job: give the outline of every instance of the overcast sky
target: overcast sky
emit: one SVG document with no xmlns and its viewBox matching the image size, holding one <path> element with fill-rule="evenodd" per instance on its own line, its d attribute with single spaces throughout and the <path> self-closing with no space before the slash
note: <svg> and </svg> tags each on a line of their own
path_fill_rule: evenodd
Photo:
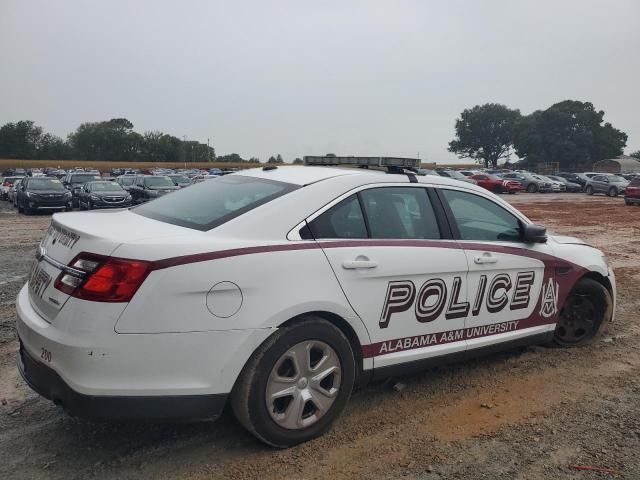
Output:
<svg viewBox="0 0 640 480">
<path fill-rule="evenodd" d="M 0 0 L 0 124 L 28 118 L 63 138 L 82 122 L 127 117 L 138 131 L 157 130 L 206 142 L 208 136 L 219 154 L 237 152 L 244 157 L 282 154 L 286 161 L 307 154 L 382 155 L 419 156 L 429 161 L 456 161 L 446 145 L 454 137 L 454 122 L 464 108 L 488 102 L 499 102 L 528 113 L 566 99 L 589 101 L 606 112 L 605 119 L 629 135 L 626 153 L 640 149 L 640 1 L 540 0 L 531 1 L 317 0 L 194 1 Z"/>
</svg>

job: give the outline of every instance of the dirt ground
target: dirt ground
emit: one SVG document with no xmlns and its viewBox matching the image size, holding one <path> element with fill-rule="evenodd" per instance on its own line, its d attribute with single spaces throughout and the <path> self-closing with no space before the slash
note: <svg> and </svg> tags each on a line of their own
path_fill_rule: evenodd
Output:
<svg viewBox="0 0 640 480">
<path fill-rule="evenodd" d="M 640 478 L 640 330 L 637 313 L 640 309 L 640 207 L 626 207 L 621 198 L 591 197 L 581 194 L 522 194 L 506 197 L 532 219 L 559 234 L 578 236 L 605 251 L 616 272 L 618 283 L 617 321 L 609 325 L 600 340 L 587 347 L 569 350 L 538 347 L 516 350 L 400 379 L 407 387 L 399 393 L 381 383 L 355 393 L 345 413 L 326 436 L 283 452 L 266 448 L 241 429 L 229 413 L 216 423 L 168 425 L 93 423 L 70 417 L 29 390 L 18 376 L 15 365 L 17 343 L 14 330 L 15 296 L 25 279 L 36 244 L 48 224 L 49 216 L 20 217 L 3 201 L 0 206 L 0 478 L 60 479 L 89 478 L 125 479 L 313 478 L 508 479 L 551 479 Z M 578 470 L 575 465 L 610 469 L 608 473 Z"/>
</svg>

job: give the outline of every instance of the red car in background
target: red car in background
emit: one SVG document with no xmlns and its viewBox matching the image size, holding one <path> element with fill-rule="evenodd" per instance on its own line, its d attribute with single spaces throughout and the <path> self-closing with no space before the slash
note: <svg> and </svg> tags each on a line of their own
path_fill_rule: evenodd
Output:
<svg viewBox="0 0 640 480">
<path fill-rule="evenodd" d="M 470 176 L 469 178 L 475 180 L 479 186 L 495 193 L 501 193 L 505 192 L 510 194 L 514 194 L 521 190 L 522 190 L 522 184 L 518 181 L 501 178 L 495 175 L 482 173 Z"/>
<path fill-rule="evenodd" d="M 632 179 L 628 185 L 625 190 L 625 197 L 624 197 L 626 205 L 640 204 L 640 178 L 638 177 Z"/>
</svg>

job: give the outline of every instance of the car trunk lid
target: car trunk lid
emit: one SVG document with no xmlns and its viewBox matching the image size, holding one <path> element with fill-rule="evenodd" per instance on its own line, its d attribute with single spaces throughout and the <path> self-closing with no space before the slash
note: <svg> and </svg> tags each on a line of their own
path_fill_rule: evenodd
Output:
<svg viewBox="0 0 640 480">
<path fill-rule="evenodd" d="M 54 215 L 51 223 L 39 245 L 38 250 L 29 275 L 29 298 L 34 309 L 49 323 L 53 323 L 58 314 L 68 300 L 70 296 L 55 287 L 56 280 L 64 272 L 74 274 L 71 262 L 79 254 L 83 252 L 106 256 L 110 256 L 117 247 L 123 243 L 139 241 L 148 238 L 157 238 L 184 233 L 186 229 L 137 215 L 126 211 L 78 212 Z"/>
</svg>

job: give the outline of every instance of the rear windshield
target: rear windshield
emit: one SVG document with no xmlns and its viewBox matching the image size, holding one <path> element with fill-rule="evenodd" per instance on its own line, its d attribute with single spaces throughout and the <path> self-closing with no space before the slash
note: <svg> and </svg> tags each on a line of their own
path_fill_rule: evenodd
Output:
<svg viewBox="0 0 640 480">
<path fill-rule="evenodd" d="M 62 183 L 57 179 L 45 177 L 41 178 L 32 178 L 28 180 L 27 186 L 28 190 L 64 190 Z"/>
<path fill-rule="evenodd" d="M 119 177 L 118 180 L 121 184 L 125 186 L 129 186 L 132 185 L 135 179 L 135 176 L 127 176 L 125 177 Z"/>
<path fill-rule="evenodd" d="M 189 179 L 186 177 L 178 175 L 170 176 L 170 178 L 174 181 L 172 182 L 183 183 L 190 183 Z"/>
<path fill-rule="evenodd" d="M 134 213 L 168 223 L 204 231 L 209 230 L 272 200 L 298 188 L 297 185 L 269 180 L 236 175 L 215 178 L 206 182 L 202 182 L 188 188 L 182 189 L 132 209 Z"/>
<path fill-rule="evenodd" d="M 159 176 L 155 177 L 144 177 L 144 185 L 148 187 L 173 187 L 174 185 L 172 180 L 165 176 Z"/>
<path fill-rule="evenodd" d="M 96 182 L 90 184 L 90 189 L 95 192 L 100 191 L 119 191 L 123 189 L 118 183 L 114 182 Z"/>
<path fill-rule="evenodd" d="M 90 181 L 94 180 L 98 180 L 100 179 L 99 175 L 90 174 L 86 174 L 82 175 L 72 175 L 70 179 L 70 183 L 77 184 L 83 184 Z"/>
</svg>

